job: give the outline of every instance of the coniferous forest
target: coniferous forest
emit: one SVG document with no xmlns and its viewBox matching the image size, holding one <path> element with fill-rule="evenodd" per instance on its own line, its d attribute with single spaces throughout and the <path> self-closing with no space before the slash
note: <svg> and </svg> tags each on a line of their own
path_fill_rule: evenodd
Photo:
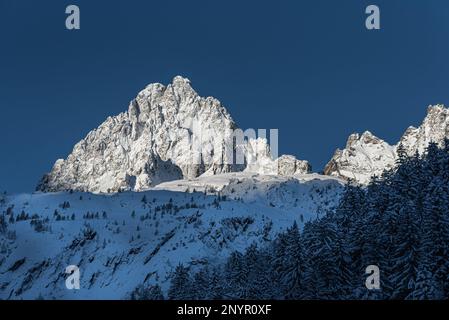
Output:
<svg viewBox="0 0 449 320">
<path fill-rule="evenodd" d="M 306 223 L 302 231 L 296 224 L 262 248 L 252 244 L 245 252 L 233 252 L 222 266 L 207 266 L 195 272 L 182 265 L 178 266 L 172 276 L 167 299 L 323 299 L 327 300 L 370 299 L 397 299 L 401 300 L 444 299 L 449 298 L 449 140 L 445 140 L 445 147 L 440 148 L 432 142 L 423 155 L 408 156 L 402 147 L 398 147 L 398 161 L 396 169 L 385 171 L 381 177 L 373 177 L 369 185 L 362 188 L 349 182 L 337 207 L 319 219 Z M 380 271 L 380 289 L 368 290 L 365 284 L 367 277 L 365 270 L 368 265 L 377 265 Z M 159 288 L 148 288 L 133 298 L 162 298 Z"/>
</svg>

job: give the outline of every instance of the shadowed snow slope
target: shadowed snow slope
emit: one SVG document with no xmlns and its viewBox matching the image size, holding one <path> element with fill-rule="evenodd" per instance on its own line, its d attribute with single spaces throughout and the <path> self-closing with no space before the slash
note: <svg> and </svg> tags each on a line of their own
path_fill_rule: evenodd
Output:
<svg viewBox="0 0 449 320">
<path fill-rule="evenodd" d="M 191 181 L 176 181 L 157 186 L 169 190 L 151 190 L 139 193 L 125 192 L 112 195 L 100 195 L 72 192 L 25 194 L 7 197 L 0 206 L 0 212 L 5 212 L 8 223 L 7 231 L 0 233 L 0 299 L 34 299 L 40 297 L 47 299 L 111 299 L 128 298 L 131 291 L 140 284 L 147 285 L 158 282 L 165 291 L 168 285 L 167 277 L 180 262 L 194 269 L 207 264 L 213 265 L 224 260 L 234 250 L 243 250 L 254 242 L 262 245 L 297 221 L 300 226 L 324 213 L 336 204 L 342 189 L 341 180 L 315 175 L 306 175 L 290 178 L 243 173 L 230 173 L 206 178 L 200 177 Z M 66 290 L 64 269 L 69 265 L 78 265 L 81 275 L 81 290 Z"/>
</svg>

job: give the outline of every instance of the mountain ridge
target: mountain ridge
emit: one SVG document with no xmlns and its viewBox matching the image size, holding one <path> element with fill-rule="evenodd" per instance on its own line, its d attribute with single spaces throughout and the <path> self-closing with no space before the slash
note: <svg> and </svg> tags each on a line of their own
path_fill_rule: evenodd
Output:
<svg viewBox="0 0 449 320">
<path fill-rule="evenodd" d="M 276 162 L 272 157 L 267 139 L 259 138 L 251 142 L 252 138 L 237 145 L 233 144 L 234 132 L 238 127 L 226 109 L 219 100 L 212 97 L 203 98 L 192 88 L 189 79 L 177 75 L 167 87 L 159 83 L 150 84 L 131 101 L 127 111 L 106 119 L 99 127 L 88 133 L 86 137 L 76 144 L 67 158 L 57 160 L 50 173 L 44 175 L 37 187 L 37 191 L 50 192 L 72 190 L 97 193 L 112 193 L 126 190 L 141 191 L 163 182 L 182 179 L 192 179 L 204 174 L 211 175 L 248 170 L 248 164 L 254 162 L 256 170 L 263 170 L 256 164 L 259 160 L 264 161 L 270 174 L 276 174 L 281 166 L 284 174 L 306 173 L 310 171 L 310 166 L 307 162 L 285 157 Z M 244 152 L 244 163 L 234 163 L 237 152 Z"/>
<path fill-rule="evenodd" d="M 430 142 L 434 142 L 442 146 L 445 138 L 449 138 L 449 110 L 442 104 L 428 106 L 426 116 L 419 127 L 409 126 L 396 144 L 392 145 L 374 135 L 370 132 L 366 131 L 361 135 L 357 133 L 351 134 L 348 139 L 345 148 L 336 150 L 333 156 L 324 169 L 324 174 L 352 180 L 358 183 L 365 184 L 369 183 L 372 176 L 380 176 L 383 171 L 395 168 L 397 157 L 397 150 L 401 144 L 408 155 L 413 155 L 414 153 L 423 154 Z"/>
<path fill-rule="evenodd" d="M 177 75 L 170 84 L 152 83 L 145 87 L 130 103 L 127 111 L 109 117 L 95 129 L 89 132 L 86 137 L 76 144 L 67 158 L 57 160 L 49 173 L 44 175 L 37 187 L 37 191 L 50 192 L 72 190 L 97 193 L 113 193 L 127 190 L 142 191 L 165 182 L 242 171 L 268 175 L 290 176 L 313 172 L 310 163 L 285 154 L 274 160 L 267 139 L 251 137 L 241 141 L 234 141 L 234 134 L 239 127 L 221 102 L 213 97 L 202 97 L 192 88 L 190 80 Z M 344 149 L 337 149 L 323 171 L 325 175 L 337 177 L 363 184 L 367 184 L 373 175 L 381 175 L 383 171 L 394 168 L 399 144 L 403 144 L 408 154 L 423 153 L 431 140 L 441 145 L 445 137 L 449 137 L 449 111 L 442 105 L 428 106 L 426 117 L 418 128 L 408 127 L 397 144 L 391 145 L 368 131 L 350 134 Z M 238 152 L 244 153 L 243 162 L 235 164 Z"/>
</svg>

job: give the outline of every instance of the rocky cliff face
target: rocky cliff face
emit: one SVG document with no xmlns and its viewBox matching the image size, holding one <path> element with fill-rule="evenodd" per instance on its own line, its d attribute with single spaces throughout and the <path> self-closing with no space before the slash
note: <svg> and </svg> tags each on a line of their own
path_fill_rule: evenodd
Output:
<svg viewBox="0 0 449 320">
<path fill-rule="evenodd" d="M 93 192 L 113 192 L 121 190 L 142 190 L 164 181 L 196 177 L 208 171 L 214 174 L 238 170 L 238 166 L 232 164 L 232 160 L 223 148 L 236 126 L 230 115 L 217 99 L 200 97 L 191 87 L 189 80 L 178 76 L 167 86 L 158 83 L 147 86 L 130 104 L 127 112 L 109 118 L 96 129 L 92 131 L 74 147 L 73 152 L 64 160 L 57 160 L 51 172 L 44 176 L 37 189 L 43 191 L 58 191 L 70 189 Z M 195 146 L 201 146 L 200 153 Z"/>
<path fill-rule="evenodd" d="M 358 183 L 365 184 L 369 182 L 370 178 L 374 175 L 380 176 L 385 169 L 394 168 L 397 157 L 397 148 L 401 143 L 409 155 L 413 155 L 416 152 L 422 154 L 430 142 L 437 142 L 441 147 L 445 138 L 449 138 L 449 110 L 442 105 L 428 106 L 427 115 L 419 128 L 410 127 L 407 129 L 397 144 L 392 146 L 386 142 L 374 136 L 368 131 L 361 135 L 357 134 L 352 134 L 347 141 L 346 147 L 342 150 L 337 149 L 334 155 L 324 169 L 324 173 L 328 175 L 341 177 L 347 179 L 352 179 Z"/>
<path fill-rule="evenodd" d="M 275 160 L 278 172 L 278 175 L 283 176 L 289 176 L 305 174 L 311 173 L 312 168 L 309 162 L 305 160 L 299 160 L 295 157 L 291 155 L 284 155 Z"/>
<path fill-rule="evenodd" d="M 363 184 L 368 183 L 372 175 L 380 175 L 384 169 L 393 167 L 395 162 L 395 148 L 391 146 L 386 142 L 378 138 L 368 131 L 360 135 L 356 133 L 351 135 L 348 139 L 346 146 L 343 150 L 337 150 L 333 157 L 323 170 L 326 175 L 335 176 L 353 180 Z"/>
<path fill-rule="evenodd" d="M 436 105 L 434 106 L 429 106 L 427 110 L 427 115 L 420 126 L 417 128 L 409 127 L 401 138 L 399 143 L 402 143 L 408 154 L 411 155 L 417 152 L 421 154 L 424 152 L 430 142 L 434 142 L 441 146 L 443 145 L 445 138 L 449 138 L 449 110 L 442 105 Z"/>
</svg>

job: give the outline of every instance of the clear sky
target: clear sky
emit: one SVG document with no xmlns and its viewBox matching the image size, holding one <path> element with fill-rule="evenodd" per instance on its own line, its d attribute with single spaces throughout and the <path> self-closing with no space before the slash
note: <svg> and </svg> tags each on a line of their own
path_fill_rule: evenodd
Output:
<svg viewBox="0 0 449 320">
<path fill-rule="evenodd" d="M 425 115 L 427 104 L 449 103 L 449 0 L 352 0 L 268 1 L 216 0 L 164 1 L 44 0 L 40 1 L 0 0 L 0 156 L 0 190 L 11 192 L 33 191 L 39 178 L 50 169 L 56 159 L 66 157 L 74 145 L 108 116 L 125 111 L 137 92 L 152 82 L 168 83 L 177 74 L 190 78 L 194 88 L 202 95 L 215 97 L 222 101 L 241 128 L 279 128 L 280 153 L 293 154 L 312 163 L 314 170 L 320 171 L 338 146 L 343 148 L 349 133 L 367 130 L 394 144 L 409 125 L 418 125 Z M 65 30 L 65 7 L 76 3 L 81 9 L 81 31 Z M 381 12 L 381 30 L 369 31 L 365 28 L 365 7 L 370 4 L 379 5 Z"/>
</svg>

